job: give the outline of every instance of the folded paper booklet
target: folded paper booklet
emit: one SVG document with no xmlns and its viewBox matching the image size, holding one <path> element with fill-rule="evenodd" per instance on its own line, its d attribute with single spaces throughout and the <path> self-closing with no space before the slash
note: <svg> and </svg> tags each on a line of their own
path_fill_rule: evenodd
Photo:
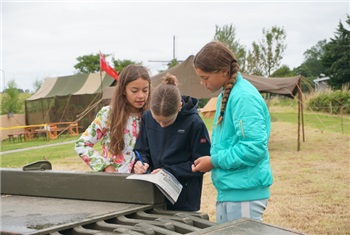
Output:
<svg viewBox="0 0 350 235">
<path fill-rule="evenodd" d="M 180 193 L 183 187 L 179 181 L 169 172 L 163 169 L 158 172 L 154 174 L 132 174 L 125 179 L 129 179 L 142 180 L 154 183 L 159 189 L 167 198 L 173 205 L 177 200 Z"/>
</svg>

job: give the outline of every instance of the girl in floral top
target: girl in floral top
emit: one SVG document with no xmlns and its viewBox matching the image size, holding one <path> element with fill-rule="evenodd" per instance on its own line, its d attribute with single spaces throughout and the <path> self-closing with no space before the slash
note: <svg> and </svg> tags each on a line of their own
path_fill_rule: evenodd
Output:
<svg viewBox="0 0 350 235">
<path fill-rule="evenodd" d="M 148 71 L 145 67 L 138 65 L 129 65 L 121 71 L 111 102 L 110 106 L 105 106 L 99 111 L 94 120 L 77 141 L 74 149 L 83 160 L 96 172 L 106 172 L 129 173 L 131 172 L 135 159 L 133 149 L 139 133 L 140 121 L 143 112 L 148 108 L 150 89 L 150 77 Z M 102 147 L 102 155 L 93 148 L 96 143 L 101 141 Z"/>
</svg>

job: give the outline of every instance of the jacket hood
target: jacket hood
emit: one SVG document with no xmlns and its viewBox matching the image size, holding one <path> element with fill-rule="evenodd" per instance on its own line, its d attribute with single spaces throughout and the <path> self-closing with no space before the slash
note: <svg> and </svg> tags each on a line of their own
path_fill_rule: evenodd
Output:
<svg viewBox="0 0 350 235">
<path fill-rule="evenodd" d="M 197 111 L 198 105 L 198 99 L 188 96 L 182 96 L 182 108 L 179 114 L 179 116 L 189 115 L 194 114 L 198 114 L 198 109 Z"/>
</svg>

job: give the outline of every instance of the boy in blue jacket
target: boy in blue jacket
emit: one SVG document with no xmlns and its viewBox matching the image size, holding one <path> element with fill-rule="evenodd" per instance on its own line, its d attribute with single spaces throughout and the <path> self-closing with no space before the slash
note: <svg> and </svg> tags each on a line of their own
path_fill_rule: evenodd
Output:
<svg viewBox="0 0 350 235">
<path fill-rule="evenodd" d="M 210 138 L 206 126 L 198 114 L 197 108 L 198 100 L 188 96 L 181 96 L 177 84 L 177 80 L 175 76 L 167 74 L 162 84 L 155 88 L 151 95 L 150 110 L 146 111 L 142 117 L 139 136 L 136 142 L 134 150 L 138 152 L 144 162 L 144 166 L 140 161 L 135 162 L 134 169 L 135 174 L 143 174 L 150 170 L 151 174 L 163 169 L 174 175 L 183 187 L 177 201 L 173 204 L 166 199 L 168 210 L 196 211 L 200 210 L 201 197 L 203 177 L 203 173 L 199 172 L 192 172 L 191 167 L 195 160 L 201 156 L 210 154 Z"/>
</svg>

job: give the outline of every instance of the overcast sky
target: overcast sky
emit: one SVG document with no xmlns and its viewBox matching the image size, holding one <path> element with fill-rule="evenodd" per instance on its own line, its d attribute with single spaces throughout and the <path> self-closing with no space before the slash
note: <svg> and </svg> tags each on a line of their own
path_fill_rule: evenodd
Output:
<svg viewBox="0 0 350 235">
<path fill-rule="evenodd" d="M 65 76 L 76 73 L 74 66 L 77 62 L 76 57 L 101 52 L 105 54 L 113 54 L 115 58 L 121 60 L 128 59 L 142 63 L 155 75 L 159 69 L 166 69 L 166 63 L 149 61 L 156 60 L 171 60 L 173 56 L 173 36 L 175 36 L 175 57 L 179 60 L 185 60 L 189 55 L 196 54 L 205 44 L 213 39 L 216 25 L 221 26 L 232 24 L 236 29 L 236 35 L 239 42 L 249 50 L 253 41 L 257 42 L 262 39 L 262 32 L 263 28 L 269 29 L 273 26 L 283 27 L 287 33 L 286 42 L 287 46 L 282 63 L 288 65 L 291 69 L 300 65 L 304 59 L 303 53 L 321 40 L 333 38 L 340 21 L 345 25 L 346 16 L 350 11 L 349 1 L 207 1 L 68 1 L 29 1 L 1 0 L 1 91 L 9 81 L 14 79 L 18 88 L 33 90 L 33 85 L 36 80 L 43 80 L 48 77 Z"/>
</svg>

